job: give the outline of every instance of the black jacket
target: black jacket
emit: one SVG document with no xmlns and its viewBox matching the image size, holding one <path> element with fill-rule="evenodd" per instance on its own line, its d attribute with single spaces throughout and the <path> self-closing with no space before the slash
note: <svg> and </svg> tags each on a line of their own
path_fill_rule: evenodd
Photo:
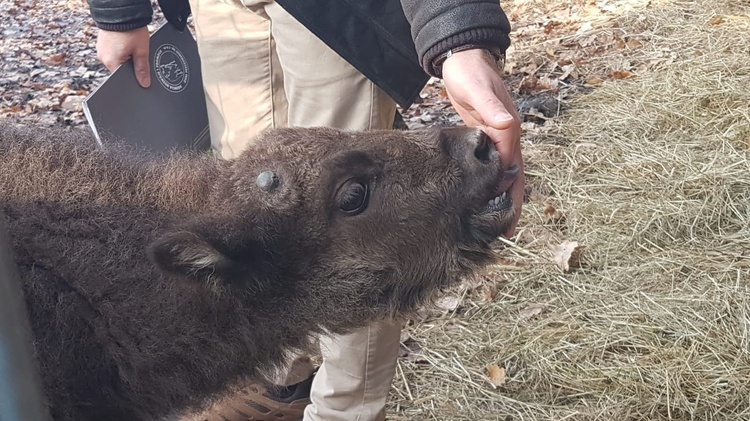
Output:
<svg viewBox="0 0 750 421">
<path fill-rule="evenodd" d="M 430 76 L 439 76 L 439 72 L 432 65 L 435 59 L 449 50 L 469 45 L 487 48 L 497 54 L 503 54 L 510 44 L 510 23 L 497 0 L 276 0 L 281 6 L 340 55 L 387 93 L 402 107 L 407 108 L 414 102 Z M 117 31 L 131 30 L 147 25 L 152 20 L 152 8 L 149 0 L 87 0 L 94 20 L 101 29 Z M 190 13 L 188 0 L 159 0 L 160 7 L 167 20 L 182 30 Z"/>
</svg>

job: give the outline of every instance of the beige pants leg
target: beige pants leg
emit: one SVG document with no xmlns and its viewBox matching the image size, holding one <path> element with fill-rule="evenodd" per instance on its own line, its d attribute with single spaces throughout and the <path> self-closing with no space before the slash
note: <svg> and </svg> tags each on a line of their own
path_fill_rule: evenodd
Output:
<svg viewBox="0 0 750 421">
<path fill-rule="evenodd" d="M 275 3 L 261 0 L 190 0 L 195 23 L 211 130 L 212 146 L 221 156 L 228 159 L 237 156 L 260 131 L 270 127 L 293 126 L 324 126 L 357 130 L 391 128 L 397 106 L 392 99 L 318 39 Z"/>
<path fill-rule="evenodd" d="M 285 126 L 326 126 L 356 130 L 388 128 L 392 126 L 396 108 L 395 102 L 272 1 L 244 0 L 244 5 L 237 0 L 190 0 L 195 21 L 211 127 L 212 147 L 224 158 L 234 158 L 246 147 L 255 135 L 266 128 Z M 384 408 L 396 366 L 401 324 L 394 322 L 381 322 L 346 336 L 320 339 L 323 362 L 313 384 L 312 401 L 305 414 L 305 421 L 367 420 L 384 420 Z M 300 380 L 299 363 L 294 373 L 287 373 L 286 384 Z"/>
</svg>

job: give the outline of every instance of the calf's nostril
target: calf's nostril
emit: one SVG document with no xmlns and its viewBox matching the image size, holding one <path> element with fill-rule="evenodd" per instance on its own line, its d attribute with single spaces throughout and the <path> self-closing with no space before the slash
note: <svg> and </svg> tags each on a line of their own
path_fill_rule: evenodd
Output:
<svg viewBox="0 0 750 421">
<path fill-rule="evenodd" d="M 487 163 L 491 161 L 492 153 L 495 148 L 493 143 L 489 136 L 483 131 L 480 130 L 475 134 L 476 138 L 476 142 L 475 146 L 474 155 L 477 159 L 483 163 Z"/>
</svg>

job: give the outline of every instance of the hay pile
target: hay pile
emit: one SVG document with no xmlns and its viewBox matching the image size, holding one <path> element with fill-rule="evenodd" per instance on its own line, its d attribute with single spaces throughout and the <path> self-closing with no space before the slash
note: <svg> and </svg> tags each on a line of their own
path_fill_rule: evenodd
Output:
<svg viewBox="0 0 750 421">
<path fill-rule="evenodd" d="M 569 104 L 568 113 L 552 123 L 555 130 L 525 136 L 525 152 L 533 191 L 522 218 L 518 243 L 505 252 L 507 259 L 489 275 L 461 291 L 459 307 L 439 317 L 427 317 L 408 326 L 410 352 L 400 361 L 391 397 L 390 420 L 750 420 L 750 14 L 749 2 L 700 0 L 687 2 L 666 1 L 635 11 L 610 24 L 640 40 L 643 48 L 611 60 L 629 60 L 633 68 L 649 69 L 627 79 L 607 82 Z M 564 273 L 554 262 L 552 248 L 566 240 L 584 245 L 581 266 Z"/>
</svg>

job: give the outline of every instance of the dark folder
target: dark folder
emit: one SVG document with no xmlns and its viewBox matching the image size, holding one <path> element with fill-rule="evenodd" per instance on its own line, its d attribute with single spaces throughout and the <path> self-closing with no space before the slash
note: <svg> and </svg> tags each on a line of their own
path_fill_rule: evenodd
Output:
<svg viewBox="0 0 750 421">
<path fill-rule="evenodd" d="M 165 23 L 150 37 L 151 86 L 145 89 L 140 86 L 135 78 L 132 59 L 123 64 L 89 95 L 83 103 L 84 113 L 99 143 L 104 147 L 113 142 L 123 142 L 156 152 L 163 152 L 175 149 L 188 148 L 205 151 L 210 145 L 210 135 L 197 45 L 189 30 L 179 31 L 170 23 Z"/>
</svg>

